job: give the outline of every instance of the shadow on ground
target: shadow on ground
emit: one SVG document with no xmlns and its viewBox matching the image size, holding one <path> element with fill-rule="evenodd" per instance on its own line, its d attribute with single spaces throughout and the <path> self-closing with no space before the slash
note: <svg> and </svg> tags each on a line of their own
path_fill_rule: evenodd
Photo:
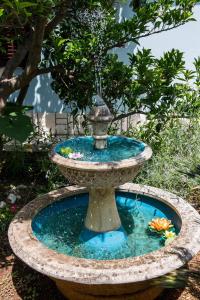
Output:
<svg viewBox="0 0 200 300">
<path fill-rule="evenodd" d="M 181 296 L 182 292 L 183 294 L 183 289 L 176 290 L 172 289 L 167 289 L 157 298 L 155 299 L 158 300 L 178 300 Z"/>
<path fill-rule="evenodd" d="M 7 237 L 1 235 L 0 250 L 0 272 L 1 270 L 2 269 L 7 268 L 13 264 L 13 258 L 12 251 L 9 245 L 9 243 Z"/>
<path fill-rule="evenodd" d="M 56 286 L 53 281 L 28 267 L 22 262 L 16 258 L 15 259 L 14 264 L 12 270 L 12 279 L 13 285 L 16 291 L 16 293 L 19 297 L 19 299 L 24 299 L 45 300 L 63 300 L 65 299 L 60 293 L 57 289 Z"/>
</svg>

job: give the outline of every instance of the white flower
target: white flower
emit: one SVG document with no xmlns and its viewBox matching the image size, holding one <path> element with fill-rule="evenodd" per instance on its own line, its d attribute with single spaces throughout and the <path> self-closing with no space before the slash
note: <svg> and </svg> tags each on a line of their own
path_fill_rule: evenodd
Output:
<svg viewBox="0 0 200 300">
<path fill-rule="evenodd" d="M 83 154 L 82 154 L 79 152 L 72 152 L 74 153 L 69 153 L 68 157 L 71 159 L 79 159 L 83 158 Z"/>
</svg>

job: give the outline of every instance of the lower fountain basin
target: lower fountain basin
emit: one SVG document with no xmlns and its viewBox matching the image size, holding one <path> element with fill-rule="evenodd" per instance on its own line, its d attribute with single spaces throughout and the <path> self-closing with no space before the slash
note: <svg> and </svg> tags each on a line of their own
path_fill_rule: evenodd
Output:
<svg viewBox="0 0 200 300">
<path fill-rule="evenodd" d="M 71 196 L 55 202 L 41 210 L 34 218 L 32 222 L 32 229 L 35 237 L 47 247 L 60 253 L 81 258 L 104 260 L 119 259 L 143 255 L 159 249 L 164 246 L 165 241 L 160 234 L 150 232 L 148 229 L 148 223 L 154 218 L 165 218 L 171 221 L 174 226 L 174 230 L 178 236 L 181 226 L 181 219 L 175 211 L 164 203 L 153 198 L 142 195 L 126 192 L 117 192 L 115 196 L 121 222 L 122 225 L 116 230 L 105 232 L 96 232 L 84 228 L 84 221 L 86 217 L 89 195 L 88 193 L 83 193 Z"/>
<path fill-rule="evenodd" d="M 32 228 L 32 224 L 33 220 L 42 209 L 64 198 L 87 192 L 86 188 L 68 187 L 57 190 L 37 198 L 25 206 L 16 216 L 10 225 L 8 234 L 11 247 L 16 255 L 27 264 L 34 269 L 48 276 L 54 280 L 61 291 L 68 299 L 74 299 L 79 300 L 88 299 L 135 299 L 154 299 L 162 290 L 161 286 L 155 286 L 155 281 L 162 276 L 181 267 L 195 255 L 200 249 L 200 216 L 191 206 L 182 199 L 172 194 L 156 188 L 131 184 L 125 184 L 118 189 L 119 192 L 126 192 L 145 196 L 156 199 L 157 203 L 168 207 L 174 216 L 171 216 L 178 230 L 181 229 L 175 240 L 168 245 L 152 252 L 139 256 L 105 260 L 100 259 L 88 259 L 67 255 L 48 248 L 36 238 Z"/>
</svg>

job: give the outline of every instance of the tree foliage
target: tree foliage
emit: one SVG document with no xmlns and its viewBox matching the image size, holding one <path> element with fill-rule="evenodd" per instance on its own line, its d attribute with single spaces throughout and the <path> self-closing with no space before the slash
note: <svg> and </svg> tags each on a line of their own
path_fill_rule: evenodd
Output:
<svg viewBox="0 0 200 300">
<path fill-rule="evenodd" d="M 184 68 L 183 54 L 178 51 L 174 50 L 165 54 L 160 61 L 151 56 L 150 50 L 142 50 L 135 54 L 129 54 L 130 64 L 126 65 L 118 59 L 117 55 L 112 55 L 111 50 L 117 47 L 124 47 L 128 42 L 139 43 L 140 38 L 177 27 L 193 19 L 192 16 L 192 8 L 195 2 L 178 1 L 174 7 L 173 1 L 162 1 L 162 0 L 139 6 L 134 13 L 132 18 L 118 22 L 116 19 L 116 10 L 112 7 L 106 9 L 95 7 L 93 11 L 88 8 L 83 11 L 77 8 L 74 12 L 73 20 L 65 20 L 60 27 L 51 37 L 47 42 L 44 54 L 46 59 L 42 63 L 53 65 L 60 62 L 68 71 L 71 67 L 71 74 L 53 72 L 53 88 L 64 101 L 72 106 L 74 113 L 81 109 L 82 111 L 89 105 L 91 105 L 92 97 L 97 91 L 96 79 L 97 75 L 101 78 L 102 96 L 114 114 L 117 114 L 119 105 L 121 102 L 120 109 L 124 107 L 129 110 L 138 111 L 145 111 L 145 109 L 156 111 L 164 109 L 177 101 L 178 90 L 178 85 L 174 85 L 174 81 L 178 75 Z"/>
<path fill-rule="evenodd" d="M 191 11 L 187 10 L 189 3 L 183 2 L 177 2 L 177 6 L 173 6 L 173 2 L 158 1 L 141 6 L 133 17 L 120 23 L 116 22 L 115 9 L 105 10 L 96 8 L 92 13 L 88 8 L 83 15 L 78 8 L 74 13 L 74 22 L 65 21 L 55 34 L 49 40 L 44 53 L 47 60 L 42 62 L 54 64 L 60 62 L 67 69 L 72 68 L 71 77 L 66 73 L 52 73 L 54 81 L 52 85 L 54 89 L 63 100 L 72 107 L 74 114 L 92 104 L 92 96 L 97 93 L 96 72 L 101 79 L 102 96 L 117 119 L 136 113 L 148 114 L 150 118 L 166 121 L 170 117 L 190 117 L 196 112 L 199 105 L 199 59 L 195 61 L 196 72 L 185 69 L 185 64 L 182 52 L 174 49 L 166 53 L 159 59 L 153 57 L 149 49 L 143 49 L 129 54 L 129 66 L 118 60 L 118 56 L 110 51 L 114 48 L 125 46 L 129 41 L 139 43 L 139 37 L 146 36 L 180 25 L 192 19 Z M 100 14 L 104 18 L 97 18 Z"/>
<path fill-rule="evenodd" d="M 192 20 L 192 10 L 196 2 L 195 0 L 160 0 L 145 4 L 138 5 L 133 14 L 132 18 L 119 22 L 116 17 L 116 1 L 111 1 L 51 0 L 40 1 L 36 0 L 2 0 L 0 6 L 0 52 L 5 52 L 5 46 L 7 42 L 14 43 L 17 49 L 13 57 L 8 61 L 0 78 L 0 110 L 2 115 L 11 94 L 19 89 L 20 93 L 17 103 L 22 105 L 24 96 L 31 80 L 38 75 L 51 72 L 54 79 L 54 87 L 60 97 L 68 103 L 75 103 L 76 108 L 84 109 L 90 103 L 92 96 L 96 91 L 95 76 L 95 71 L 98 66 L 100 75 L 103 79 L 102 86 L 105 98 L 109 103 L 118 102 L 118 99 L 125 99 L 124 95 L 130 92 L 129 86 L 133 85 L 132 70 L 119 62 L 117 57 L 110 54 L 110 50 L 117 47 L 123 47 L 130 42 L 138 43 L 140 38 L 178 27 Z M 16 69 L 21 65 L 25 66 L 19 76 L 15 75 Z M 136 7 L 133 0 L 130 8 Z M 96 14 L 96 18 L 90 17 Z"/>
</svg>

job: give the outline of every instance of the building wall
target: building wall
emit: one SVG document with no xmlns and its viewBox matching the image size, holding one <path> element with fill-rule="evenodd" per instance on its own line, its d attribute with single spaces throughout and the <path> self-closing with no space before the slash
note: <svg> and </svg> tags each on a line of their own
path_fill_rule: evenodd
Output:
<svg viewBox="0 0 200 300">
<path fill-rule="evenodd" d="M 51 134 L 63 138 L 69 137 L 75 135 L 82 135 L 86 134 L 86 128 L 82 124 L 84 120 L 84 117 L 80 115 L 75 118 L 69 113 L 59 113 L 37 112 L 28 112 L 27 115 L 29 115 L 34 123 L 40 130 L 41 136 L 45 136 Z M 122 134 L 133 128 L 139 124 L 144 124 L 146 120 L 145 116 L 140 114 L 136 114 L 111 123 L 114 130 L 115 128 L 117 134 Z M 92 134 L 92 128 L 90 124 L 88 124 L 87 129 L 87 134 Z"/>
<path fill-rule="evenodd" d="M 153 54 L 158 57 L 162 55 L 166 51 L 176 48 L 184 52 L 187 67 L 192 68 L 192 64 L 194 57 L 200 56 L 200 40 L 199 36 L 200 28 L 200 6 L 197 5 L 194 10 L 194 15 L 197 20 L 196 22 L 191 22 L 185 25 L 173 30 L 141 39 L 140 42 L 140 46 L 134 47 L 136 46 L 132 44 L 128 44 L 126 48 L 120 49 L 118 50 L 114 49 L 113 52 L 119 54 L 119 59 L 128 64 L 127 52 L 135 51 L 137 47 L 141 48 L 143 47 L 152 49 Z M 34 112 L 46 112 L 51 113 L 67 111 L 62 102 L 56 94 L 51 88 L 51 79 L 50 75 L 46 74 L 34 79 L 31 84 L 27 95 L 25 99 L 25 104 L 34 106 Z M 131 16 L 131 11 L 129 7 L 128 3 L 127 3 L 120 7 L 119 6 L 118 15 L 119 22 L 123 18 L 127 18 Z"/>
</svg>

